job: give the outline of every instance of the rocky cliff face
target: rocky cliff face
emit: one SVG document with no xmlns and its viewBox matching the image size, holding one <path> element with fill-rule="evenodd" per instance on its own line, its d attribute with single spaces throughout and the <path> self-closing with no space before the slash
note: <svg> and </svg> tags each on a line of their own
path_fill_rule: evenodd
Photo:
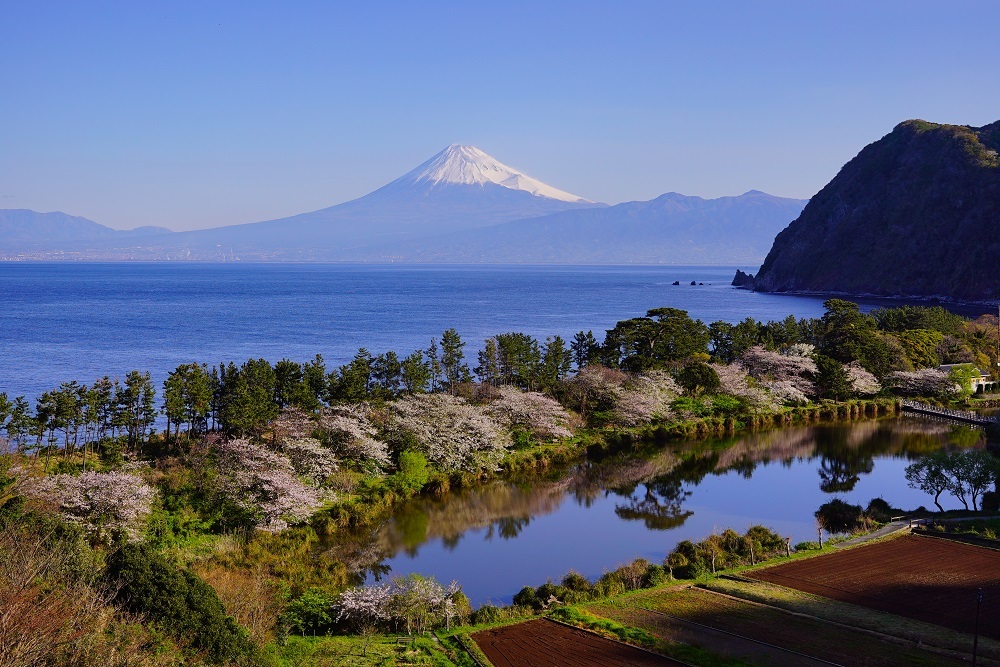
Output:
<svg viewBox="0 0 1000 667">
<path fill-rule="evenodd" d="M 753 289 L 768 292 L 810 292 L 889 296 L 932 297 L 962 301 L 1000 301 L 1000 121 L 978 128 L 912 120 L 901 123 L 891 133 L 863 149 L 808 204 L 800 216 L 778 235 L 754 282 Z"/>
</svg>

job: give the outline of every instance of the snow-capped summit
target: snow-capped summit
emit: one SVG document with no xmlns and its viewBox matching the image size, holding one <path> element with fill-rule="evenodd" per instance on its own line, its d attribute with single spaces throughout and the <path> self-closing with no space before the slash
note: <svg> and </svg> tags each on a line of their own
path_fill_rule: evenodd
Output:
<svg viewBox="0 0 1000 667">
<path fill-rule="evenodd" d="M 426 184 L 434 185 L 447 184 L 480 185 L 492 184 L 546 198 L 573 203 L 592 203 L 591 201 L 548 185 L 498 161 L 477 147 L 453 144 L 396 181 L 395 186 Z"/>
<path fill-rule="evenodd" d="M 359 198 L 322 209 L 279 219 L 175 234 L 156 243 L 155 257 L 262 259 L 268 261 L 287 259 L 314 261 L 353 260 L 366 248 L 391 242 L 404 244 L 410 239 L 435 237 L 520 220 L 537 218 L 557 212 L 606 206 L 549 186 L 499 162 L 475 147 L 452 145 L 412 171 Z M 129 247 L 129 257 L 149 257 L 149 251 Z M 0 233 L 0 253 L 4 250 L 3 237 Z"/>
</svg>

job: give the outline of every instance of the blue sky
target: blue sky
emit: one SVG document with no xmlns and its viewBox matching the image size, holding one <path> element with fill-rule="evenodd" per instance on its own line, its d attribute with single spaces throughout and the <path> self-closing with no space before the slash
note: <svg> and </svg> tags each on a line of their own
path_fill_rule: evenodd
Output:
<svg viewBox="0 0 1000 667">
<path fill-rule="evenodd" d="M 712 197 L 758 189 L 782 196 L 810 197 L 862 148 L 908 117 L 978 126 L 1000 119 L 1000 60 L 995 31 L 1000 22 L 1000 2 L 871 2 L 397 2 L 59 2 L 10 0 L 0 4 L 0 208 L 58 209 L 122 229 L 151 223 L 179 230 L 262 220 L 313 210 L 361 196 L 416 166 L 450 143 L 469 143 L 553 186 L 608 203 L 654 197 L 668 191 Z"/>
</svg>

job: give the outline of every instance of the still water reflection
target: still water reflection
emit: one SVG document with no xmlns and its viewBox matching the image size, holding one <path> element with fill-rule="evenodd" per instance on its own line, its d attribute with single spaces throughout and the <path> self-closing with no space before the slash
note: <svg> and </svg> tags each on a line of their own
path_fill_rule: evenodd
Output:
<svg viewBox="0 0 1000 667">
<path fill-rule="evenodd" d="M 574 569 L 592 578 L 638 556 L 660 562 L 679 540 L 703 538 L 714 530 L 744 529 L 758 522 L 797 541 L 815 539 L 815 510 L 834 496 L 858 505 L 880 496 L 896 507 L 911 508 L 931 504 L 931 498 L 907 486 L 903 470 L 911 461 L 939 449 L 984 446 L 977 431 L 905 418 L 849 424 L 786 428 L 729 439 L 680 444 L 642 456 L 621 457 L 571 466 L 540 479 L 493 483 L 471 491 L 458 491 L 437 499 L 418 499 L 404 506 L 375 531 L 326 547 L 334 549 L 370 582 L 377 576 L 417 572 L 446 581 L 457 579 L 474 604 L 508 601 L 523 585 L 537 585 Z"/>
</svg>

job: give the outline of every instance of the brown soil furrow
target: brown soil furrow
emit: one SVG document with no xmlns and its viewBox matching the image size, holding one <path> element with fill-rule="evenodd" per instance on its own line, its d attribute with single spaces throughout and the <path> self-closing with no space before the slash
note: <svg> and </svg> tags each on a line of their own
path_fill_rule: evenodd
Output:
<svg viewBox="0 0 1000 667">
<path fill-rule="evenodd" d="M 514 625 L 482 631 L 472 634 L 472 638 L 496 667 L 678 667 L 681 663 L 594 635 L 585 631 L 569 627 L 544 619 L 538 619 Z"/>
<path fill-rule="evenodd" d="M 979 632 L 1000 639 L 1000 551 L 944 540 L 907 536 L 845 551 L 768 568 L 749 575 L 761 580 L 849 603 L 860 605 L 966 632 L 974 631 L 977 589 L 984 589 L 984 599 L 980 616 Z"/>
</svg>

